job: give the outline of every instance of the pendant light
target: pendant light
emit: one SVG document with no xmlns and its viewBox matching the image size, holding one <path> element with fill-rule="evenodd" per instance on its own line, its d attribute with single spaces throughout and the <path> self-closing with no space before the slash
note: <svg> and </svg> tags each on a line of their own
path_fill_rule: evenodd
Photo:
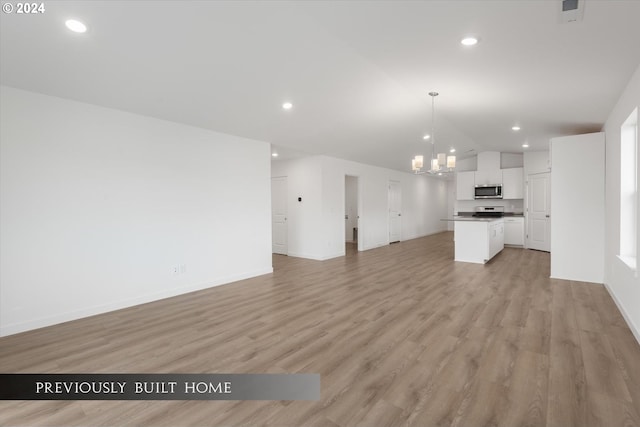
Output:
<svg viewBox="0 0 640 427">
<path fill-rule="evenodd" d="M 431 139 L 432 145 L 431 166 L 430 173 L 437 173 L 440 169 L 440 156 L 436 156 L 435 147 L 436 138 L 435 131 L 435 97 L 440 94 L 434 91 L 429 93 L 429 97 L 430 95 L 432 99 L 432 126 Z"/>
<path fill-rule="evenodd" d="M 437 173 L 441 175 L 444 172 L 450 172 L 455 169 L 456 161 L 456 155 L 446 155 L 446 153 L 436 153 L 435 142 L 436 144 L 435 131 L 435 97 L 439 95 L 439 93 L 434 91 L 429 93 L 432 99 L 432 131 L 431 135 L 432 151 L 430 161 L 430 168 L 428 172 L 433 174 Z M 412 160 L 412 169 L 416 174 L 421 173 L 421 171 L 424 166 L 424 157 L 421 155 L 416 155 Z"/>
</svg>

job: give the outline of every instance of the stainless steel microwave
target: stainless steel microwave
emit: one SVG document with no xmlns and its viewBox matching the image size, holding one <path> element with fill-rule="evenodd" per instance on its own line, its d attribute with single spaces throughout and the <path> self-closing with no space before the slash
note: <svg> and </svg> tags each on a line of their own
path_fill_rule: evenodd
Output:
<svg viewBox="0 0 640 427">
<path fill-rule="evenodd" d="M 481 186 L 475 186 L 475 199 L 503 199 L 502 192 L 502 185 L 483 185 Z"/>
</svg>

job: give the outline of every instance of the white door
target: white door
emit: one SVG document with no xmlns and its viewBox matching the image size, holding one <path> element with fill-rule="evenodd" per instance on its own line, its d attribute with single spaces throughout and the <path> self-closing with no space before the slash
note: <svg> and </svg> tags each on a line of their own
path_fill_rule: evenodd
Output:
<svg viewBox="0 0 640 427">
<path fill-rule="evenodd" d="M 389 181 L 388 203 L 389 205 L 389 242 L 391 243 L 400 241 L 401 235 L 401 184 L 397 181 Z"/>
<path fill-rule="evenodd" d="M 528 209 L 527 216 L 528 220 L 527 235 L 528 248 L 550 252 L 550 173 L 543 173 L 529 175 L 528 180 Z"/>
<path fill-rule="evenodd" d="M 272 252 L 276 254 L 288 255 L 287 212 L 287 177 L 276 177 L 272 179 L 271 191 L 272 201 Z"/>
</svg>

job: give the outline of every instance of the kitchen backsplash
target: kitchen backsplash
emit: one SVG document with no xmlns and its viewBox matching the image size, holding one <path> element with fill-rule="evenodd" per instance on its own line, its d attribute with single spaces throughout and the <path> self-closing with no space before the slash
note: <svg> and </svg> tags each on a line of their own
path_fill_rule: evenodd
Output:
<svg viewBox="0 0 640 427">
<path fill-rule="evenodd" d="M 460 201 L 455 201 L 454 212 L 456 213 L 461 211 L 464 212 L 473 212 L 476 206 L 500 206 L 504 207 L 505 212 L 516 213 L 523 213 L 523 199 L 509 200 L 500 200 L 488 199 L 486 200 Z"/>
</svg>

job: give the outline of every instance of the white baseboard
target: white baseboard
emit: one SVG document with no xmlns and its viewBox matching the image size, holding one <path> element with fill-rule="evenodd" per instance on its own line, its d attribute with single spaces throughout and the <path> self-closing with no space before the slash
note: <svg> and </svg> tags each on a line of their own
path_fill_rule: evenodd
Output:
<svg viewBox="0 0 640 427">
<path fill-rule="evenodd" d="M 273 273 L 273 267 L 263 269 L 219 278 L 214 281 L 184 286 L 167 290 L 161 292 L 142 295 L 137 297 L 105 304 L 98 305 L 42 318 L 30 320 L 25 322 L 11 324 L 0 327 L 0 336 L 7 336 L 40 328 L 87 317 L 151 302 L 176 296 L 213 287 L 230 283 L 266 274 Z"/>
<path fill-rule="evenodd" d="M 442 230 L 436 230 L 430 231 L 426 233 L 413 235 L 405 236 L 405 238 L 401 241 L 406 241 L 425 237 L 452 231 L 454 230 L 440 229 Z"/>
<path fill-rule="evenodd" d="M 345 256 L 346 254 L 345 250 L 340 252 L 337 252 L 333 254 L 323 257 L 322 260 L 327 260 L 339 257 Z"/>
<path fill-rule="evenodd" d="M 289 256 L 308 259 L 322 261 L 346 255 L 345 251 L 341 251 L 330 255 L 320 256 L 312 254 L 292 252 L 289 252 L 287 255 Z M 442 233 L 444 232 L 448 232 L 448 230 L 436 230 L 431 232 L 424 234 L 409 236 L 405 236 L 400 242 L 411 240 L 424 237 Z M 357 250 L 361 251 L 365 251 L 382 247 L 387 246 L 390 244 L 387 240 L 386 242 L 377 242 L 371 245 L 364 245 Z"/>
<path fill-rule="evenodd" d="M 550 278 L 553 279 L 569 281 L 573 281 L 589 283 L 598 284 L 603 284 L 603 280 L 598 281 L 598 279 L 594 280 L 589 279 L 585 278 L 573 277 L 563 277 L 552 275 L 550 275 Z"/>
<path fill-rule="evenodd" d="M 631 318 L 626 311 L 624 307 L 620 302 L 613 291 L 611 289 L 605 282 L 604 284 L 605 288 L 611 297 L 621 313 L 627 324 L 627 325 L 636 339 L 640 345 L 640 331 L 633 322 Z"/>
<path fill-rule="evenodd" d="M 330 255 L 324 256 L 320 256 L 302 253 L 298 253 L 292 252 L 288 253 L 288 256 L 313 260 L 319 261 L 323 261 L 334 258 L 344 256 L 347 254 L 343 251 Z"/>
<path fill-rule="evenodd" d="M 321 261 L 324 259 L 323 258 L 316 255 L 294 252 L 288 252 L 287 256 L 299 258 L 309 259 L 312 260 Z"/>
</svg>

